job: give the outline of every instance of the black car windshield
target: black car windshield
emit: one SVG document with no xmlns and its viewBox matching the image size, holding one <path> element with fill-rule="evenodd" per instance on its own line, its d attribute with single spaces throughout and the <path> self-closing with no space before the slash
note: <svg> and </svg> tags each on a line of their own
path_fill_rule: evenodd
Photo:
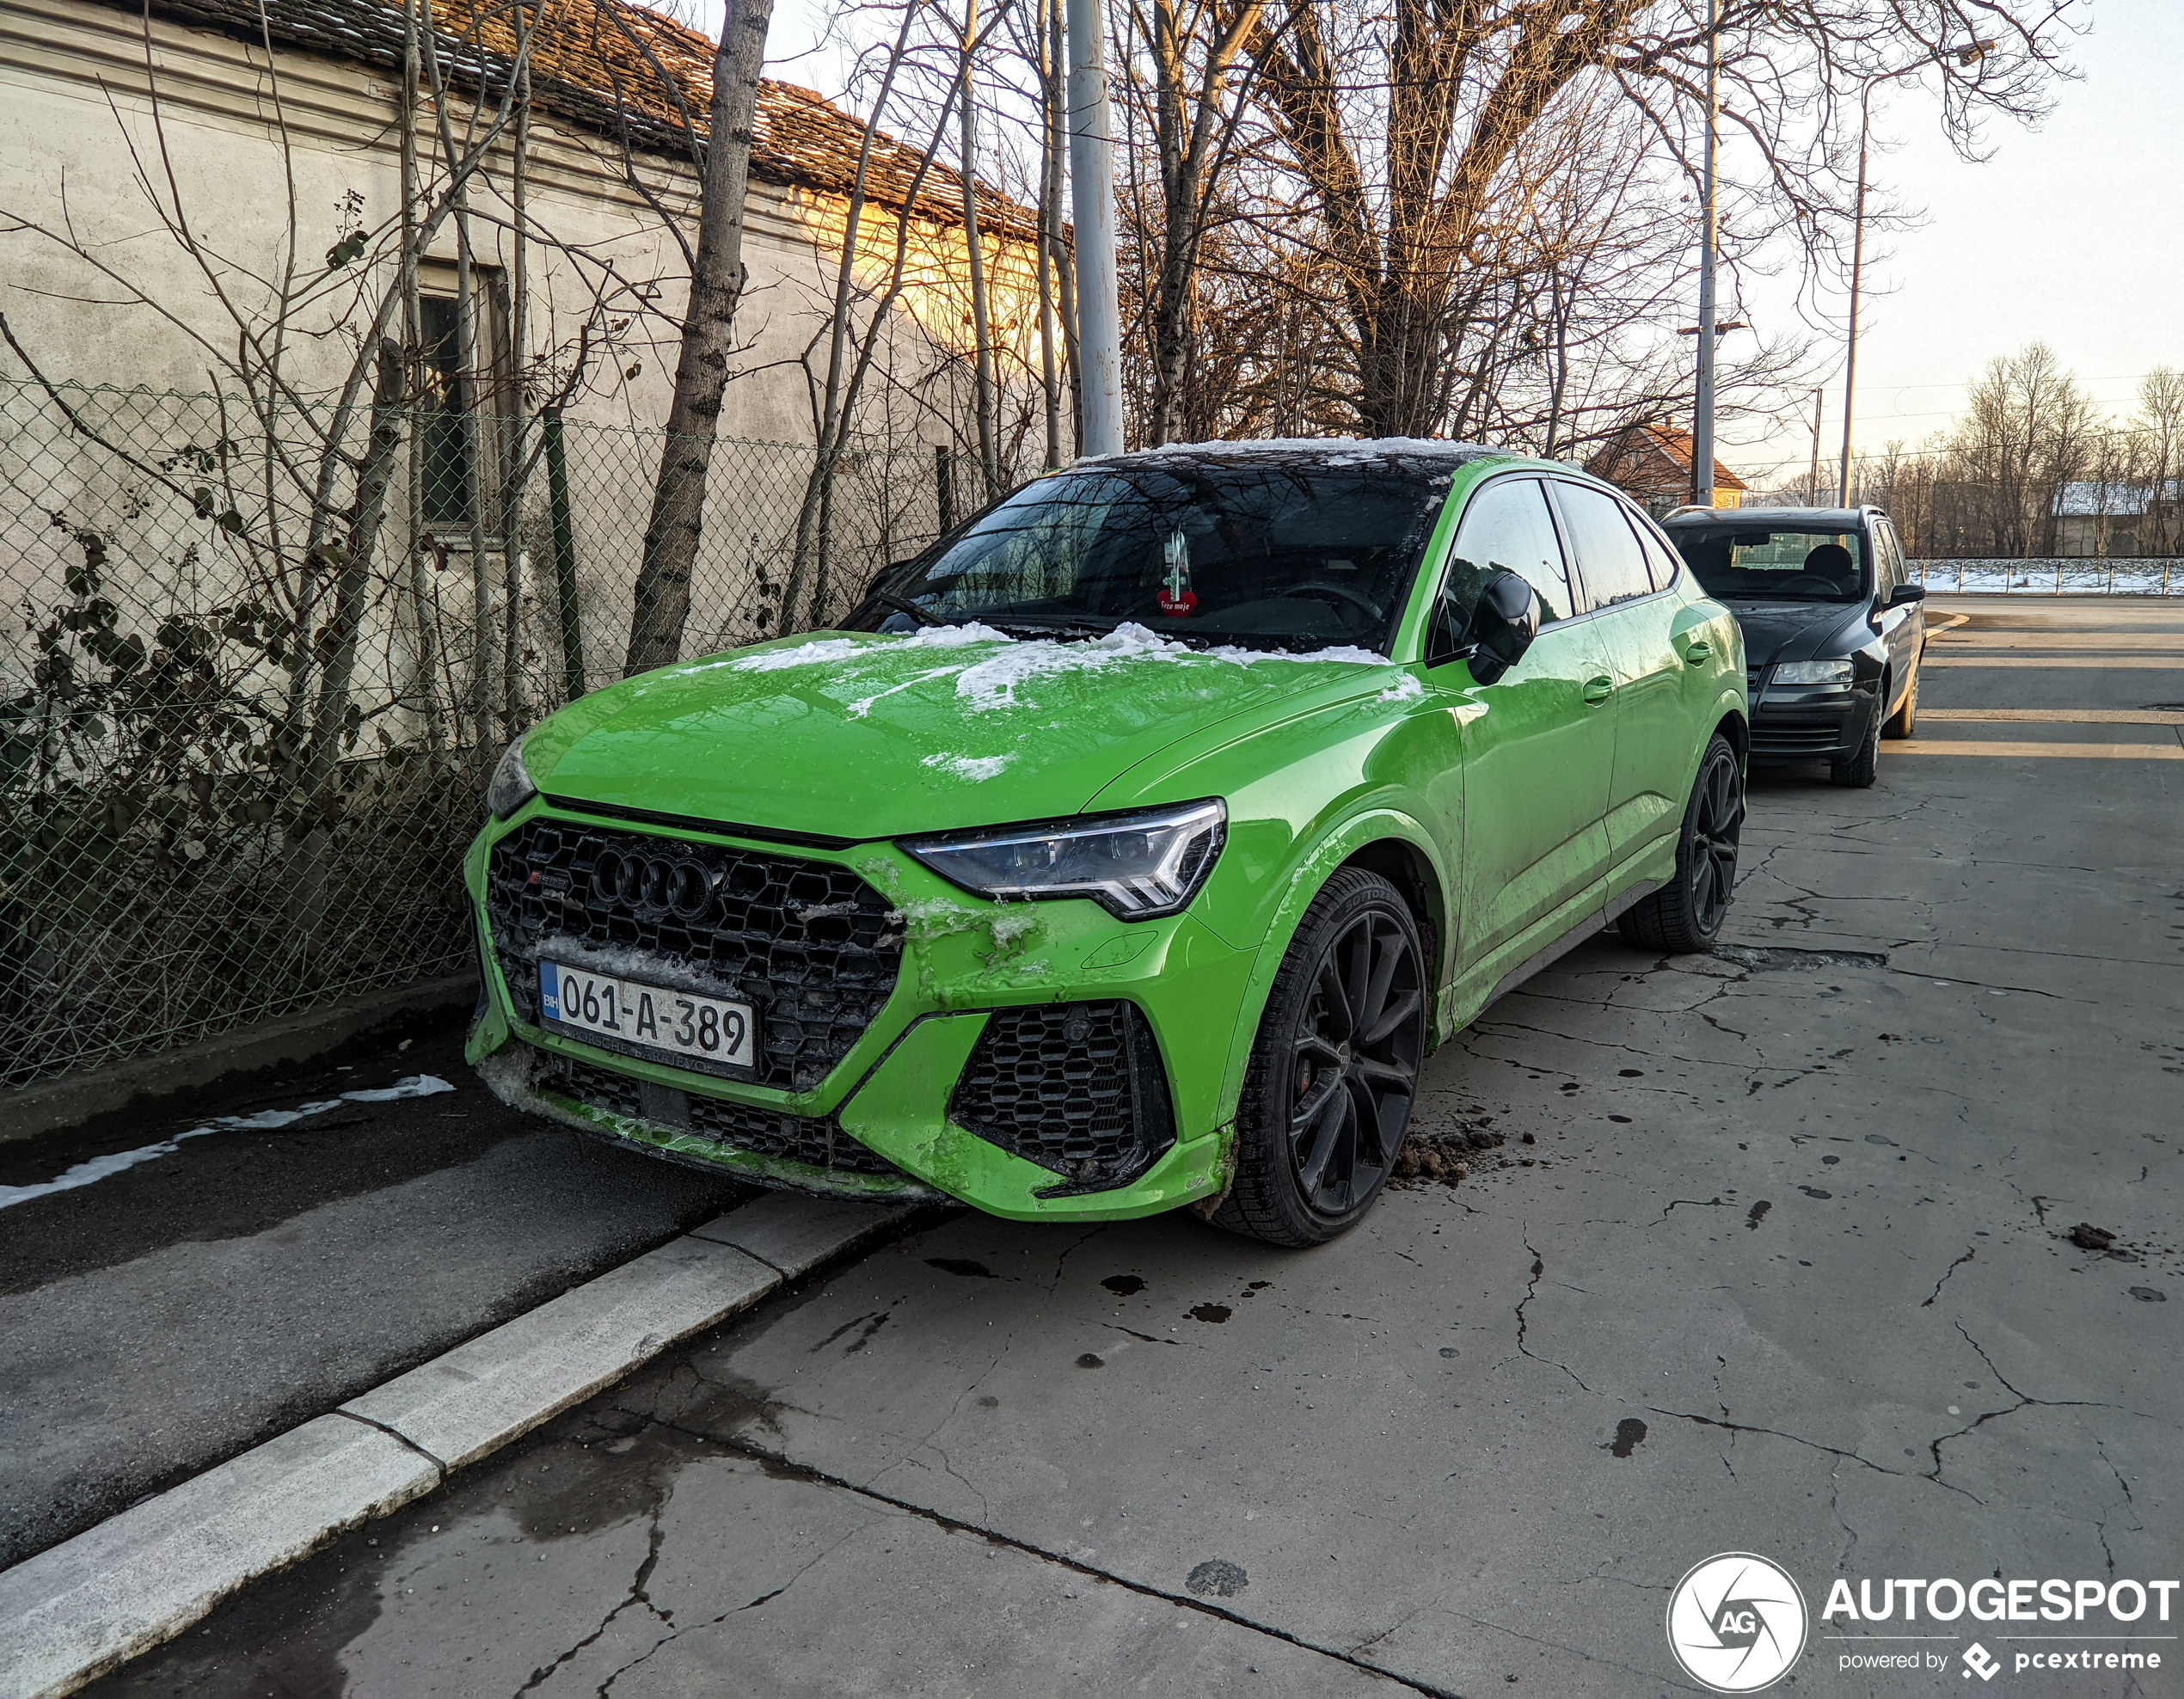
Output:
<svg viewBox="0 0 2184 1699">
<path fill-rule="evenodd" d="M 1855 603 L 1868 596 L 1869 579 L 1862 543 L 1857 532 L 1796 529 L 1738 530 L 1712 525 L 1672 528 L 1670 533 L 1708 594 L 1727 599 L 1769 599 Z"/>
<path fill-rule="evenodd" d="M 880 579 L 853 627 L 901 630 L 917 623 L 982 622 L 1006 631 L 1095 635 L 1131 621 L 1186 641 L 1298 652 L 1348 645 L 1385 653 L 1455 469 L 1453 458 L 1360 446 L 1299 455 L 1262 451 L 1218 457 L 1169 455 L 1077 468 L 1035 481 L 1004 500 L 951 539 Z"/>
</svg>

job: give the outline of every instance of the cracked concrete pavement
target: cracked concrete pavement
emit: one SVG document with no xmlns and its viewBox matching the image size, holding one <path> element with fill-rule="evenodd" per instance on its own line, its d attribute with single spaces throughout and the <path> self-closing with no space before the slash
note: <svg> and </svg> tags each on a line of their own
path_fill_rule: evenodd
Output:
<svg viewBox="0 0 2184 1699">
<path fill-rule="evenodd" d="M 2184 1267 L 2176 1222 L 2184 1087 L 2184 767 L 2169 757 L 2021 755 L 2028 740 L 2178 746 L 2173 724 L 1943 720 L 1951 745 L 1990 740 L 2007 752 L 1917 754 L 1887 745 L 1876 788 L 1832 790 L 1817 773 L 1759 774 L 1726 951 L 1663 961 L 1600 939 L 1504 1000 L 1429 1064 L 1419 1128 L 1500 1134 L 1459 1182 L 1393 1189 L 1357 1232 L 1315 1253 L 1279 1253 L 1175 1218 L 1065 1230 L 959 1215 L 900 1241 L 656 1363 L 422 1502 L 246 1593 L 180 1641 L 94 1689 L 102 1693 L 526 1694 L 1199 1692 L 1646 1695 L 1696 1690 L 1671 1660 L 1661 1621 L 1675 1579 L 1714 1552 L 1761 1552 L 1797 1577 L 1816 1620 L 1791 1684 L 1832 1695 L 1963 1690 L 1960 1671 L 1843 1673 L 1819 1607 L 1836 1576 L 2176 1577 Z M 1924 695 L 1943 714 L 2184 701 L 2184 616 L 2157 605 L 1972 607 Z M 2053 633 L 2157 638 L 2179 671 L 2089 672 L 2086 644 L 2057 644 L 2058 665 L 1982 672 L 1983 642 L 2022 663 Z M 2045 1678 L 2044 1692 L 2174 1692 L 2169 1672 Z M 2080 1222 L 2115 1236 L 2102 1249 L 2072 1239 Z"/>
</svg>

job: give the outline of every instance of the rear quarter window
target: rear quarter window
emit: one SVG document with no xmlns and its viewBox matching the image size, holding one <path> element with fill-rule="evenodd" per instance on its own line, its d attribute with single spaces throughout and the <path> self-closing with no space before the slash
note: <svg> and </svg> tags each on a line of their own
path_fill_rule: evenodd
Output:
<svg viewBox="0 0 2184 1699">
<path fill-rule="evenodd" d="M 1573 542 L 1586 607 L 1609 606 L 1653 593 L 1654 587 L 1644 553 L 1620 500 L 1590 487 L 1557 481 L 1554 495 Z"/>
</svg>

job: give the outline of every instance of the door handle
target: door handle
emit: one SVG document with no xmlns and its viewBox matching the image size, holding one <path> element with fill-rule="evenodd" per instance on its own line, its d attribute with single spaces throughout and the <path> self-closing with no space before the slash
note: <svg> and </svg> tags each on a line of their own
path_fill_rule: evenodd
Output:
<svg viewBox="0 0 2184 1699">
<path fill-rule="evenodd" d="M 1691 642 L 1685 650 L 1684 657 L 1687 664 L 1694 665 L 1702 665 L 1712 657 L 1713 651 L 1711 644 L 1703 640 L 1697 640 Z"/>
<path fill-rule="evenodd" d="M 1582 699 L 1587 706 L 1598 705 L 1608 701 L 1613 691 L 1614 686 L 1611 679 L 1604 676 L 1586 680 L 1582 688 Z"/>
</svg>

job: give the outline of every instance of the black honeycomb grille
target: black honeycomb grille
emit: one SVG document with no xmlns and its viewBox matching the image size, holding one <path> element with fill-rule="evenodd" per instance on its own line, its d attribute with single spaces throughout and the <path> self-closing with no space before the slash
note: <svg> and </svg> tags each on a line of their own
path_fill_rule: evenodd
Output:
<svg viewBox="0 0 2184 1699">
<path fill-rule="evenodd" d="M 1154 1036 L 1140 1009 L 1125 1000 L 1002 1009 L 992 1013 L 959 1080 L 949 1109 L 950 1119 L 1001 1148 L 1063 1175 L 1065 1181 L 1042 1196 L 1111 1189 L 1135 1180 L 1175 1141 L 1175 1126 L 1166 1077 Z"/>
<path fill-rule="evenodd" d="M 740 1076 L 783 1091 L 815 1089 L 857 1040 L 891 996 L 901 966 L 902 929 L 886 898 L 851 871 L 831 863 L 543 819 L 532 820 L 494 846 L 488 869 L 487 908 L 497 955 L 518 1018 L 535 1025 L 540 1018 L 537 966 L 546 946 L 563 942 L 597 950 L 636 950 L 658 960 L 661 984 L 750 1002 L 758 1012 L 761 1046 L 755 1070 Z M 663 878 L 628 877 L 631 866 L 663 872 Z"/>
<path fill-rule="evenodd" d="M 684 1132 L 727 1148 L 837 1172 L 901 1177 L 901 1171 L 842 1130 L 834 1117 L 805 1117 L 651 1085 L 604 1067 L 566 1058 L 544 1058 L 539 1083 L 543 1089 L 587 1106 Z"/>
</svg>

